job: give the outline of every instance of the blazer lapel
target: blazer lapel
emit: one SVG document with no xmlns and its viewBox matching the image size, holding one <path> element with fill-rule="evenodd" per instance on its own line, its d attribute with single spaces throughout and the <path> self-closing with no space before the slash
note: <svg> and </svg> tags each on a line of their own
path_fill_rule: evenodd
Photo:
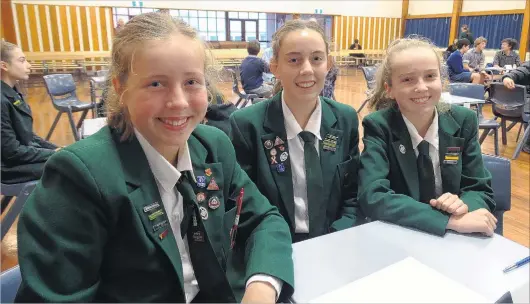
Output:
<svg viewBox="0 0 530 304">
<path fill-rule="evenodd" d="M 319 144 L 319 152 L 324 185 L 323 203 L 319 204 L 320 210 L 318 210 L 319 218 L 318 216 L 319 222 L 313 226 L 320 227 L 324 227 L 324 223 L 326 219 L 326 205 L 325 201 L 329 198 L 331 189 L 333 189 L 332 184 L 334 182 L 334 178 L 337 171 L 337 166 L 332 164 L 339 164 L 343 155 L 340 151 L 339 146 L 341 145 L 343 137 L 343 130 L 337 129 L 336 124 L 337 120 L 335 115 L 328 104 L 321 98 L 322 114 L 320 133 L 322 139 Z M 331 148 L 324 147 L 324 142 L 327 140 L 332 142 L 336 142 L 335 151 Z"/>
<path fill-rule="evenodd" d="M 7 97 L 16 109 L 20 112 L 31 117 L 32 117 L 32 114 L 30 109 L 26 102 L 24 100 L 21 94 L 18 93 L 18 91 L 8 85 L 4 82 L 2 80 L 1 85 L 2 94 Z"/>
<path fill-rule="evenodd" d="M 281 96 L 281 92 L 274 96 L 272 101 L 269 105 L 265 114 L 264 127 L 266 133 L 261 138 L 262 146 L 272 174 L 289 217 L 290 222 L 293 228 L 295 223 L 294 214 L 294 200 L 291 165 L 289 159 L 282 162 L 280 158 L 281 154 L 289 151 L 282 107 Z M 277 138 L 284 144 L 279 145 L 275 145 Z M 275 149 L 277 155 L 273 155 L 272 149 Z M 280 146 L 284 146 L 284 151 L 280 151 Z"/>
<path fill-rule="evenodd" d="M 149 238 L 162 249 L 171 263 L 180 281 L 180 288 L 183 288 L 183 275 L 182 264 L 179 251 L 165 210 L 161 199 L 155 179 L 141 145 L 135 137 L 131 140 L 119 143 L 120 132 L 113 131 L 113 136 L 121 159 L 125 177 L 127 184 L 132 190 L 129 194 L 129 199 L 134 206 Z M 155 212 L 160 210 L 164 213 L 155 218 L 149 217 Z"/>
<path fill-rule="evenodd" d="M 460 126 L 454 119 L 449 112 L 439 114 L 439 155 L 443 190 L 444 192 L 459 193 L 459 188 L 461 171 L 462 153 L 464 146 L 465 139 L 454 136 L 460 128 Z M 447 152 L 454 153 L 456 148 L 459 154 L 457 164 L 443 163 Z"/>
<path fill-rule="evenodd" d="M 410 196 L 414 199 L 419 201 L 419 185 L 417 165 L 417 159 L 412 145 L 411 138 L 406 125 L 399 110 L 395 107 L 393 112 L 391 124 L 393 133 L 396 140 L 392 141 L 392 147 L 400 168 L 409 190 Z"/>
</svg>

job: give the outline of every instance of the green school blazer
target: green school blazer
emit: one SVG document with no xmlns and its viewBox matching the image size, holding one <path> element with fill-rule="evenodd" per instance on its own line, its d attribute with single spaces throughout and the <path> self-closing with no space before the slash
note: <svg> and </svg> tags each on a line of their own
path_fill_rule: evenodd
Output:
<svg viewBox="0 0 530 304">
<path fill-rule="evenodd" d="M 351 107 L 326 98 L 321 97 L 322 110 L 320 152 L 320 164 L 322 169 L 324 185 L 324 199 L 320 207 L 318 221 L 309 223 L 318 231 L 309 237 L 314 237 L 334 231 L 348 228 L 353 226 L 361 219 L 357 202 L 357 176 L 359 152 L 358 147 L 358 121 L 356 111 Z M 278 138 L 284 142 L 285 152 L 289 152 L 285 126 L 280 92 L 271 99 L 259 103 L 247 108 L 234 112 L 230 118 L 231 126 L 231 135 L 239 163 L 270 202 L 276 205 L 288 223 L 294 236 L 295 224 L 294 215 L 295 211 L 291 168 L 290 159 L 277 162 L 283 164 L 285 169 L 282 173 L 271 161 L 270 151 L 267 147 L 267 141 L 275 143 Z M 324 141 L 330 138 L 336 145 L 336 149 L 325 148 Z"/>
<path fill-rule="evenodd" d="M 118 132 L 106 127 L 96 134 L 63 149 L 51 157 L 46 165 L 42 179 L 26 203 L 18 224 L 18 248 L 22 282 L 15 301 L 24 302 L 185 302 L 182 265 L 175 237 L 169 225 L 161 228 L 156 224 L 168 220 L 166 212 L 153 221 L 145 210 L 157 202 L 163 208 L 156 182 L 145 155 L 137 139 L 120 143 Z M 243 289 L 247 278 L 259 273 L 271 275 L 284 282 L 281 298 L 287 299 L 293 293 L 294 280 L 291 241 L 288 227 L 276 208 L 267 201 L 237 163 L 232 145 L 225 133 L 213 127 L 198 125 L 188 141 L 195 176 L 204 175 L 208 168 L 220 189 L 206 192 L 219 198 L 220 207 L 214 210 L 210 209 L 208 219 L 204 221 L 207 236 L 218 259 L 202 261 L 213 265 L 212 269 L 223 269 L 220 275 L 212 270 L 211 278 L 230 280 L 230 284 Z M 228 234 L 235 220 L 235 199 L 243 187 L 245 193 L 235 248 L 230 250 Z M 215 290 L 220 302 L 235 302 L 232 290 Z"/>
<path fill-rule="evenodd" d="M 359 181 L 359 202 L 362 209 L 368 217 L 374 220 L 382 220 L 417 229 L 438 235 L 444 235 L 450 215 L 418 200 L 420 196 L 416 157 L 407 127 L 397 106 L 393 106 L 370 114 L 363 119 L 364 135 L 364 150 L 360 158 Z M 439 114 L 439 151 L 443 193 L 449 192 L 459 196 L 471 211 L 483 208 L 493 211 L 495 207 L 491 185 L 491 175 L 484 166 L 479 142 L 477 138 L 478 122 L 476 113 L 462 106 L 451 106 L 450 110 Z M 443 163 L 448 149 L 454 151 L 455 147 L 459 152 L 457 164 Z"/>
</svg>

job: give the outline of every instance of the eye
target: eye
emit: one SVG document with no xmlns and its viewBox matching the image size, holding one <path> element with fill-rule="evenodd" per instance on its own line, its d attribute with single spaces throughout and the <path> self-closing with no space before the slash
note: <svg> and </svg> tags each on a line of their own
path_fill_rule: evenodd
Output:
<svg viewBox="0 0 530 304">
<path fill-rule="evenodd" d="M 403 77 L 402 82 L 407 82 L 411 81 L 411 78 L 410 78 L 406 77 L 408 78 L 404 78 Z"/>
<path fill-rule="evenodd" d="M 321 56 L 315 56 L 313 59 L 313 60 L 318 61 L 322 61 L 324 58 Z"/>
<path fill-rule="evenodd" d="M 296 63 L 297 61 L 297 59 L 295 58 L 291 58 L 287 61 L 290 63 Z"/>
<path fill-rule="evenodd" d="M 188 79 L 190 80 L 186 80 L 185 84 L 186 86 L 201 87 L 203 86 L 203 83 L 200 81 L 196 79 Z"/>
<path fill-rule="evenodd" d="M 149 84 L 150 87 L 154 87 L 157 88 L 162 86 L 161 82 L 157 81 L 154 81 Z"/>
</svg>

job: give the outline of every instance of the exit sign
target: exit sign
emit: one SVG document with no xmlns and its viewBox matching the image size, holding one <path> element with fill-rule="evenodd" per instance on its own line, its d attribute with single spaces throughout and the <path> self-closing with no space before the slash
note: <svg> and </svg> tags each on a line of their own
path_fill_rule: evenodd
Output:
<svg viewBox="0 0 530 304">
<path fill-rule="evenodd" d="M 323 14 L 323 9 L 319 8 L 316 8 L 315 10 L 315 14 Z"/>
</svg>

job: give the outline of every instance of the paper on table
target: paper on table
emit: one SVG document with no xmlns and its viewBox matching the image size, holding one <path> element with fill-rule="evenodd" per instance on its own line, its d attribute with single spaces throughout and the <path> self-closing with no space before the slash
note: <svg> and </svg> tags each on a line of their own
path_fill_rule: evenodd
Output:
<svg viewBox="0 0 530 304">
<path fill-rule="evenodd" d="M 529 303 L 530 301 L 530 282 L 526 281 L 525 283 L 510 290 L 513 302 L 514 303 Z"/>
<path fill-rule="evenodd" d="M 448 278 L 429 267 L 410 257 L 403 260 L 365 277 L 355 281 L 311 301 L 311 303 L 489 303 L 487 299 L 459 283 Z"/>
<path fill-rule="evenodd" d="M 82 137 L 85 138 L 95 133 L 105 126 L 107 122 L 105 117 L 100 117 L 102 118 L 86 119 L 83 121 L 82 130 Z"/>
</svg>

